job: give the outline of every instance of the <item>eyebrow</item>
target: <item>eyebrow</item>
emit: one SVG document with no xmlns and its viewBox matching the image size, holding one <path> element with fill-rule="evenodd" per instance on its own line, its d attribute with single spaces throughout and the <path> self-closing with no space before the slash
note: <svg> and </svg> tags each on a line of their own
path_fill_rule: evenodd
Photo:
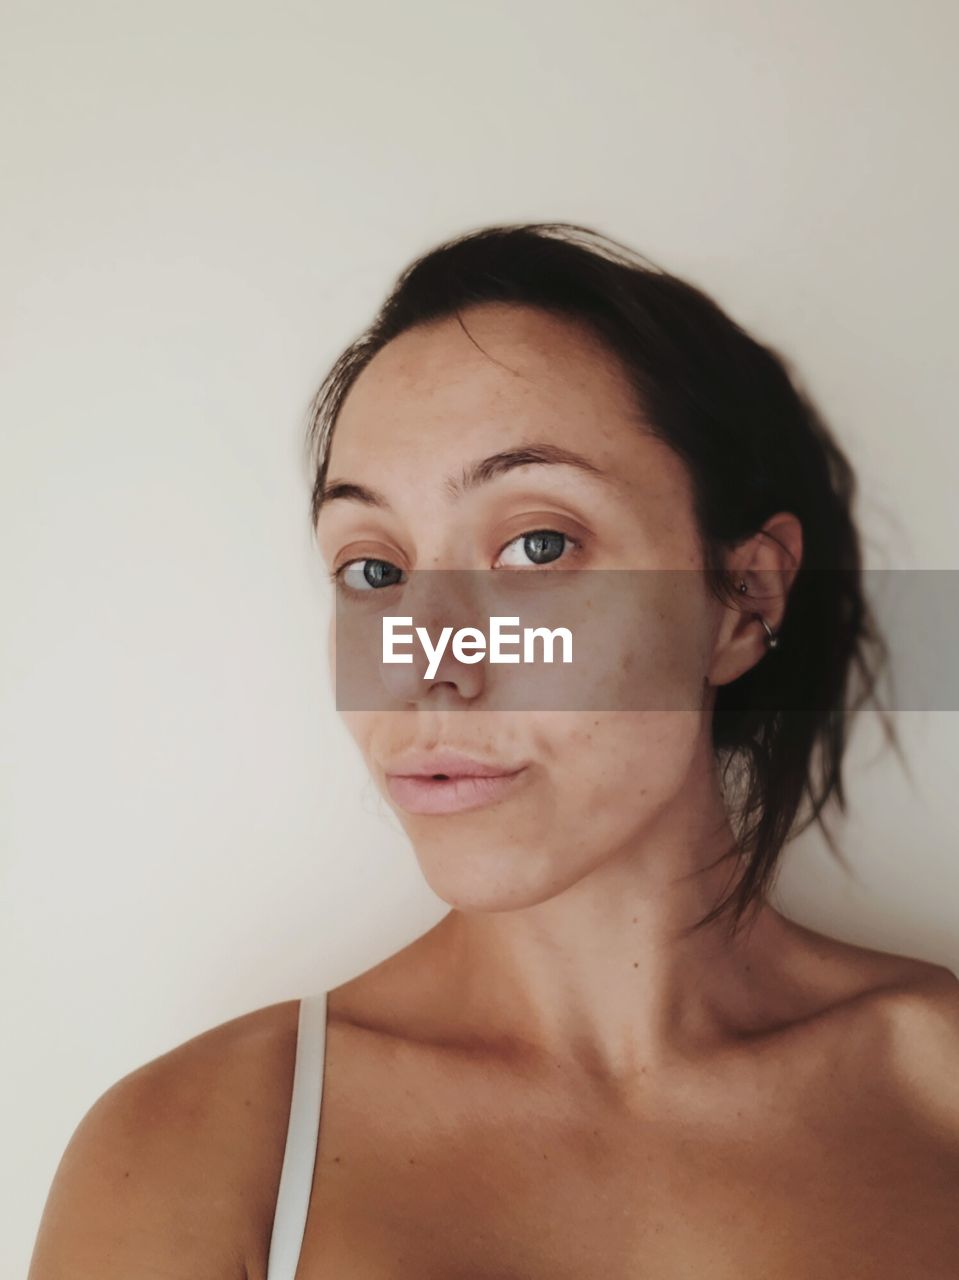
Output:
<svg viewBox="0 0 959 1280">
<path fill-rule="evenodd" d="M 495 453 L 464 468 L 459 478 L 448 477 L 443 487 L 449 497 L 456 499 L 490 481 L 519 467 L 535 465 L 572 467 L 614 485 L 615 479 L 582 455 L 562 447 L 548 443 L 531 443 Z M 324 485 L 317 506 L 317 512 L 335 501 L 347 500 L 390 511 L 391 505 L 382 493 L 368 486 L 344 480 L 335 480 Z"/>
</svg>

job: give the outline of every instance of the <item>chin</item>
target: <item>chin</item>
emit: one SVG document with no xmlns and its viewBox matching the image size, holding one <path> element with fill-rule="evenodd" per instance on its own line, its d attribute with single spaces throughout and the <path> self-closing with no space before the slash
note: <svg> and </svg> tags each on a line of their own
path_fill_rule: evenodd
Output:
<svg viewBox="0 0 959 1280">
<path fill-rule="evenodd" d="M 578 874 L 564 879 L 558 874 L 554 853 L 548 855 L 546 849 L 503 847 L 502 842 L 475 844 L 464 838 L 457 840 L 448 836 L 435 849 L 422 839 L 413 843 L 421 872 L 432 891 L 452 908 L 467 913 L 515 911 L 535 906 L 556 896 L 578 879 Z"/>
</svg>

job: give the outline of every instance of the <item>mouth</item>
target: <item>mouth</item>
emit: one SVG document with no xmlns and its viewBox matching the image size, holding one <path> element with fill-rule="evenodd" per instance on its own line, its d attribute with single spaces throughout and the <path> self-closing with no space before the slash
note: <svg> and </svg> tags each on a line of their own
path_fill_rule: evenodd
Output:
<svg viewBox="0 0 959 1280">
<path fill-rule="evenodd" d="M 386 783 L 390 796 L 403 809 L 412 814 L 452 814 L 491 805 L 505 798 L 527 775 L 527 765 L 507 768 L 472 761 L 464 765 L 460 756 L 460 763 L 454 765 L 447 760 L 444 768 L 438 767 L 435 760 L 428 770 L 421 765 L 416 771 L 386 773 Z"/>
</svg>

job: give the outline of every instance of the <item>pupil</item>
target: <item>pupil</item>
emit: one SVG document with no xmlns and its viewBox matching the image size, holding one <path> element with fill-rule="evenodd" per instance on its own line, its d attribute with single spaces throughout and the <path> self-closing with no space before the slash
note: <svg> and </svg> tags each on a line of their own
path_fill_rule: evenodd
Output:
<svg viewBox="0 0 959 1280">
<path fill-rule="evenodd" d="M 565 535 L 552 531 L 537 531 L 525 536 L 526 553 L 537 563 L 544 563 L 557 558 L 562 552 Z"/>
<path fill-rule="evenodd" d="M 370 586 L 394 585 L 396 578 L 389 582 L 385 581 L 389 576 L 391 572 L 398 575 L 401 571 L 395 566 L 379 560 L 372 559 L 365 562 L 363 572 L 365 578 Z"/>
</svg>

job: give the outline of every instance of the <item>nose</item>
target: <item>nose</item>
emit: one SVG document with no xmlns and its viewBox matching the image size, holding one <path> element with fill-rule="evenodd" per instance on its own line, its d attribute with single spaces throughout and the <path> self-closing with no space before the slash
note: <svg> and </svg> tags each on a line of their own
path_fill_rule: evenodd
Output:
<svg viewBox="0 0 959 1280">
<path fill-rule="evenodd" d="M 402 598 L 403 614 L 413 619 L 408 630 L 416 637 L 418 627 L 426 630 L 425 644 L 418 639 L 412 645 L 412 663 L 397 665 L 383 664 L 381 678 L 386 695 L 406 705 L 449 706 L 473 703 L 483 693 L 487 673 L 485 660 L 471 662 L 461 660 L 450 641 L 462 628 L 473 627 L 482 634 L 485 622 L 479 608 L 483 571 L 424 569 L 411 571 L 408 587 Z M 427 643 L 432 648 L 432 656 L 427 650 Z"/>
<path fill-rule="evenodd" d="M 487 660 L 480 651 L 463 655 L 480 661 L 463 661 L 450 641 L 462 628 L 472 627 L 485 636 L 487 620 L 478 603 L 483 594 L 483 570 L 411 570 L 406 581 L 389 592 L 389 604 L 345 602 L 337 615 L 336 693 L 338 710 L 397 709 L 424 704 L 429 707 L 470 705 L 482 695 L 488 679 Z M 403 660 L 386 662 L 388 652 Z M 417 634 L 417 627 L 425 631 L 425 644 Z"/>
</svg>

